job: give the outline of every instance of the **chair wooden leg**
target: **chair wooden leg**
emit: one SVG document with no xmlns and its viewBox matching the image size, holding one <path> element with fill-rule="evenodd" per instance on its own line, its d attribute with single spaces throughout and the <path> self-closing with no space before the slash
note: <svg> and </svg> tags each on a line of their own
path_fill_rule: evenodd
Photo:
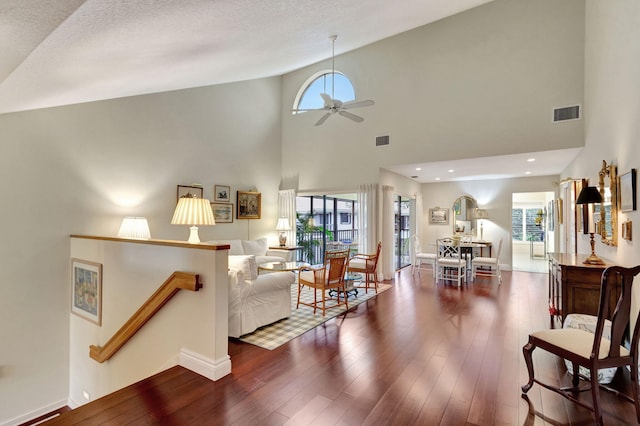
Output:
<svg viewBox="0 0 640 426">
<path fill-rule="evenodd" d="M 527 384 L 523 385 L 521 388 L 523 393 L 527 393 L 531 388 L 534 382 L 534 371 L 532 359 L 532 353 L 535 347 L 530 341 L 523 348 L 523 353 L 529 376 L 529 380 Z"/>
<path fill-rule="evenodd" d="M 593 408 L 595 419 L 597 425 L 603 425 L 603 421 L 602 414 L 600 407 L 600 389 L 598 381 L 598 370 L 594 368 L 590 368 L 591 392 L 592 392 Z"/>
<path fill-rule="evenodd" d="M 636 411 L 637 421 L 640 425 L 640 402 L 639 398 L 640 392 L 640 386 L 638 380 L 638 360 L 635 356 L 630 367 L 630 371 L 632 384 L 632 394 Z"/>
<path fill-rule="evenodd" d="M 298 286 L 298 291 L 297 302 L 296 309 L 298 309 L 300 304 L 300 298 L 301 292 L 303 288 L 303 285 L 299 283 Z"/>
</svg>

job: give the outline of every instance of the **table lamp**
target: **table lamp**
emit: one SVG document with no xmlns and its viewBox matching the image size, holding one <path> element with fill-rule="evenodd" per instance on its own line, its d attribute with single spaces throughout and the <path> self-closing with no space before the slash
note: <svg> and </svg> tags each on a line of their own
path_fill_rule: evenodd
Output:
<svg viewBox="0 0 640 426">
<path fill-rule="evenodd" d="M 588 213 L 588 231 L 590 235 L 591 255 L 583 261 L 584 264 L 603 265 L 606 263 L 594 253 L 595 241 L 594 242 L 595 227 L 593 217 L 593 204 L 598 204 L 602 202 L 602 195 L 596 186 L 587 186 L 582 189 L 576 201 L 577 205 L 587 204 L 589 210 Z"/>
<path fill-rule="evenodd" d="M 279 218 L 276 226 L 276 230 L 280 232 L 279 237 L 279 241 L 280 247 L 285 247 L 287 238 L 285 231 L 287 231 L 291 230 L 291 227 L 290 227 L 288 218 L 284 217 L 280 217 L 282 218 Z"/>
<path fill-rule="evenodd" d="M 146 240 L 149 240 L 151 237 L 147 219 L 144 217 L 125 217 L 123 220 L 118 233 L 118 237 L 123 238 Z"/>
<path fill-rule="evenodd" d="M 475 218 L 480 220 L 480 240 L 484 242 L 483 235 L 483 219 L 489 219 L 489 216 L 487 210 L 477 208 L 475 211 Z"/>
<path fill-rule="evenodd" d="M 179 198 L 171 223 L 177 225 L 190 225 L 190 235 L 188 241 L 191 245 L 200 243 L 197 225 L 215 225 L 212 209 L 209 200 L 201 198 L 189 193 Z"/>
</svg>

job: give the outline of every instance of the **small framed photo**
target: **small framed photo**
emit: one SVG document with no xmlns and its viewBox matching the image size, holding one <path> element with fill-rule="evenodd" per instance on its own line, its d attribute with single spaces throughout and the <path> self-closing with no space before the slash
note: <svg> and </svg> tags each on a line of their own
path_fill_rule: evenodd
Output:
<svg viewBox="0 0 640 426">
<path fill-rule="evenodd" d="M 236 219 L 261 219 L 261 193 L 257 192 L 249 192 L 237 191 L 237 200 Z"/>
<path fill-rule="evenodd" d="M 223 202 L 230 202 L 230 187 L 228 186 L 218 185 L 214 185 L 214 201 Z"/>
<path fill-rule="evenodd" d="M 449 224 L 449 210 L 445 208 L 434 207 L 429 209 L 429 224 Z"/>
<path fill-rule="evenodd" d="M 225 203 L 211 202 L 211 206 L 214 217 L 216 224 L 221 223 L 233 223 L 233 203 Z"/>
<path fill-rule="evenodd" d="M 188 194 L 196 195 L 199 198 L 203 198 L 203 187 L 194 185 L 177 185 L 177 198 L 176 203 L 178 203 L 179 199 L 184 196 Z"/>
<path fill-rule="evenodd" d="M 630 172 L 620 175 L 619 179 L 620 209 L 622 212 L 635 211 L 637 207 L 636 196 L 636 169 L 631 169 Z"/>
<path fill-rule="evenodd" d="M 101 325 L 102 305 L 102 265 L 98 263 L 73 258 L 72 261 L 72 295 L 71 312 L 100 326 Z"/>
</svg>

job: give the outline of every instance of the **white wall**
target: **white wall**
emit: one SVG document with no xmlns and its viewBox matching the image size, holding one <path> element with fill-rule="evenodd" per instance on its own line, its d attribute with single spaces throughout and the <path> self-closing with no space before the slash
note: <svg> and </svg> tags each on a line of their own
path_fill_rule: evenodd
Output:
<svg viewBox="0 0 640 426">
<path fill-rule="evenodd" d="M 496 0 L 479 7 L 336 57 L 336 68 L 352 78 L 358 99 L 374 99 L 374 106 L 357 110 L 366 120 L 359 124 L 335 115 L 319 127 L 314 126 L 321 113 L 290 114 L 296 93 L 309 76 L 331 66 L 328 60 L 283 76 L 283 155 L 284 175 L 297 179 L 299 189 L 338 188 L 355 184 L 377 182 L 377 167 L 400 164 L 579 147 L 583 145 L 583 121 L 551 124 L 552 107 L 583 103 L 584 5 L 583 0 L 536 0 Z M 390 135 L 390 146 L 375 147 L 375 136 Z"/>
<path fill-rule="evenodd" d="M 510 270 L 512 259 L 511 230 L 511 216 L 512 194 L 518 192 L 556 191 L 558 180 L 558 176 L 543 176 L 512 179 L 452 182 L 425 184 L 422 191 L 424 208 L 423 230 L 420 236 L 423 249 L 428 249 L 430 244 L 435 244 L 436 239 L 452 235 L 453 229 L 451 210 L 456 199 L 461 196 L 471 196 L 477 201 L 478 207 L 487 210 L 490 218 L 483 221 L 484 239 L 492 242 L 496 251 L 499 240 L 503 239 L 502 251 L 500 257 L 500 264 Z M 450 214 L 450 220 L 448 225 L 438 225 L 430 224 L 428 219 L 429 209 L 434 207 L 447 208 Z"/>
<path fill-rule="evenodd" d="M 0 115 L 0 189 L 6 201 L 0 213 L 0 269 L 3 273 L 0 295 L 0 423 L 27 418 L 66 404 L 69 388 L 69 234 L 86 234 L 115 236 L 123 216 L 139 215 L 148 217 L 153 238 L 187 240 L 189 231 L 186 227 L 169 224 L 176 202 L 176 185 L 196 182 L 204 184 L 205 196 L 211 197 L 213 184 L 231 185 L 232 191 L 254 187 L 262 192 L 262 220 L 243 221 L 200 228 L 201 240 L 268 236 L 276 243 L 277 196 L 281 167 L 280 124 L 281 90 L 280 77 L 260 80 L 19 113 Z"/>
</svg>

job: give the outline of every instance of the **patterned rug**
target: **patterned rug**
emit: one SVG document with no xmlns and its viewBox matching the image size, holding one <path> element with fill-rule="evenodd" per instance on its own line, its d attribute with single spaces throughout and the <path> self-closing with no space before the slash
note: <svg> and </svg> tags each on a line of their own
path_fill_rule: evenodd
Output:
<svg viewBox="0 0 640 426">
<path fill-rule="evenodd" d="M 259 346 L 266 349 L 272 350 L 313 328 L 347 311 L 344 306 L 327 310 L 325 316 L 323 317 L 320 310 L 316 310 L 316 315 L 313 314 L 313 308 L 302 305 L 296 310 L 296 306 L 298 293 L 298 285 L 296 284 L 291 286 L 291 290 L 292 312 L 290 317 L 281 320 L 275 323 L 262 327 L 252 333 L 239 337 L 241 341 Z M 361 303 L 377 295 L 371 288 L 368 293 L 364 293 L 364 289 L 358 289 L 358 294 L 349 296 L 348 300 L 349 310 Z M 313 302 L 313 290 L 305 286 L 300 300 L 307 302 Z M 386 284 L 378 283 L 378 294 L 389 289 L 392 285 Z"/>
</svg>

